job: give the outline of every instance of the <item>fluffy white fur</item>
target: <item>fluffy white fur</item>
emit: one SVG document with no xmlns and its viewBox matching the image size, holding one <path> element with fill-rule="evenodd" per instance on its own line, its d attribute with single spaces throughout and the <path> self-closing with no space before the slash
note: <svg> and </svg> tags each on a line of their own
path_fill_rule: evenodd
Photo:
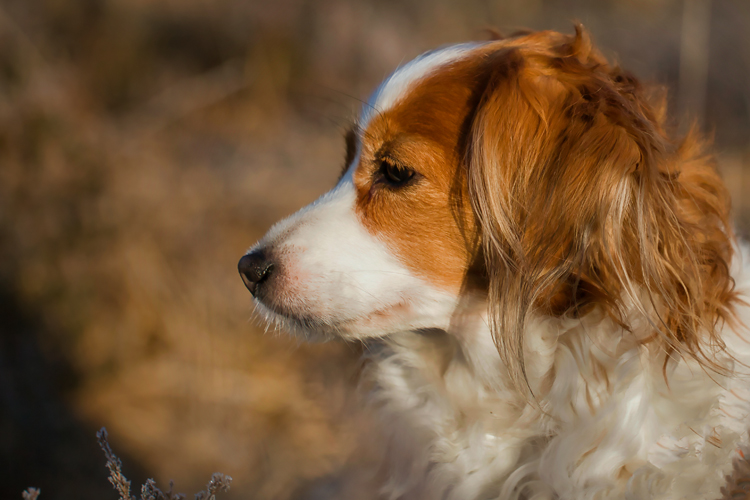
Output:
<svg viewBox="0 0 750 500">
<path fill-rule="evenodd" d="M 462 332 L 405 333 L 389 337 L 372 355 L 369 376 L 376 386 L 373 396 L 391 436 L 395 461 L 387 491 L 389 498 L 506 499 L 516 498 L 565 499 L 613 498 L 704 499 L 718 498 L 734 458 L 747 441 L 750 412 L 750 344 L 746 338 L 727 328 L 722 334 L 728 348 L 720 363 L 733 371 L 730 378 L 708 372 L 691 359 L 683 359 L 669 370 L 666 383 L 662 371 L 663 356 L 638 343 L 638 334 L 650 331 L 647 323 L 629 333 L 595 312 L 582 319 L 537 318 L 527 331 L 527 359 L 532 388 L 550 372 L 555 373 L 552 389 L 540 404 L 523 399 L 503 376 L 503 368 L 483 319 L 461 324 Z M 750 274 L 741 265 L 748 257 L 746 252 L 737 257 L 735 273 L 739 291 L 750 292 Z M 750 309 L 740 311 L 740 320 L 750 323 Z M 626 482 L 617 479 L 633 475 Z"/>
</svg>

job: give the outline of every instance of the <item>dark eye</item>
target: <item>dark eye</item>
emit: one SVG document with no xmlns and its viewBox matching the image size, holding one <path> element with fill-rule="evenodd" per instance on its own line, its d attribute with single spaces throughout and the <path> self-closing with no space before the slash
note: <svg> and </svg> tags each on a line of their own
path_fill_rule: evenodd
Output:
<svg viewBox="0 0 750 500">
<path fill-rule="evenodd" d="M 381 174 L 384 181 L 386 183 L 391 187 L 402 187 L 409 183 L 415 176 L 415 171 L 407 167 L 398 164 L 387 158 L 382 160 L 381 159 L 379 173 Z"/>
</svg>

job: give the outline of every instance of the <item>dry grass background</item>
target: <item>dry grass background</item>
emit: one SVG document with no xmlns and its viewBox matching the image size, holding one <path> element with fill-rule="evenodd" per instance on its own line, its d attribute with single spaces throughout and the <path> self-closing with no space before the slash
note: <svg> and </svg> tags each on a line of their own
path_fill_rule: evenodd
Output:
<svg viewBox="0 0 750 500">
<path fill-rule="evenodd" d="M 377 83 L 401 62 L 437 45 L 481 37 L 483 27 L 571 30 L 572 20 L 583 21 L 599 44 L 639 76 L 678 87 L 684 0 L 435 0 L 382 1 L 307 0 L 0 0 L 0 497 L 15 498 L 28 486 L 40 486 L 43 498 L 113 498 L 93 432 L 105 424 L 129 474 L 140 484 L 150 474 L 163 486 L 174 478 L 180 491 L 195 491 L 217 469 L 234 477 L 232 491 L 222 498 L 294 499 L 371 497 L 372 463 L 378 451 L 368 417 L 352 392 L 358 366 L 359 349 L 348 345 L 300 345 L 283 335 L 266 334 L 253 318 L 250 297 L 236 274 L 236 260 L 274 221 L 316 198 L 334 183 L 343 157 L 342 129 Z M 750 131 L 750 4 L 742 0 L 713 0 L 711 10 L 705 124 L 715 135 L 725 174 L 734 195 L 739 227 L 748 230 Z"/>
</svg>

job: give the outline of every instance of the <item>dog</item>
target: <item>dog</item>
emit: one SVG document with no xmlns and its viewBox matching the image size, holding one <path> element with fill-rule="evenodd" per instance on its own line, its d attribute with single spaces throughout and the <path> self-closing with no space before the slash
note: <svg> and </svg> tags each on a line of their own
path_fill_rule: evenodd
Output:
<svg viewBox="0 0 750 500">
<path fill-rule="evenodd" d="M 664 90 L 644 84 L 603 57 L 580 25 L 572 36 L 546 30 L 445 47 L 424 54 L 396 70 L 372 95 L 346 137 L 346 166 L 332 191 L 276 225 L 239 260 L 239 271 L 264 319 L 304 339 L 362 342 L 366 348 L 363 387 L 382 424 L 388 448 L 388 478 L 380 493 L 387 499 L 482 499 L 717 498 L 733 465 L 747 450 L 750 421 L 750 308 L 743 298 L 750 286 L 746 249 L 736 241 L 729 218 L 730 200 L 706 143 L 694 129 L 677 141 L 667 121 Z"/>
</svg>

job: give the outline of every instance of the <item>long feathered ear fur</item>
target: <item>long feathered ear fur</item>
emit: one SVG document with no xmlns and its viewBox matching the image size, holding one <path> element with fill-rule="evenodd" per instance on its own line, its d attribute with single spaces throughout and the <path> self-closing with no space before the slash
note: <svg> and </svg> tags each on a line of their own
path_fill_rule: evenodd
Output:
<svg viewBox="0 0 750 500">
<path fill-rule="evenodd" d="M 472 123 L 467 154 L 470 198 L 482 233 L 482 246 L 490 280 L 491 328 L 499 351 L 518 388 L 528 388 L 523 351 L 525 325 L 531 311 L 554 315 L 581 315 L 598 306 L 627 330 L 634 310 L 647 317 L 653 331 L 647 341 L 660 342 L 669 355 L 689 355 L 710 368 L 715 351 L 724 347 L 717 333 L 720 323 L 731 320 L 734 284 L 728 269 L 733 250 L 733 235 L 728 223 L 729 197 L 697 133 L 691 131 L 678 145 L 664 132 L 664 96 L 656 97 L 631 76 L 610 64 L 594 49 L 586 32 L 578 25 L 574 37 L 545 32 L 524 36 L 486 57 L 487 78 Z"/>
</svg>

